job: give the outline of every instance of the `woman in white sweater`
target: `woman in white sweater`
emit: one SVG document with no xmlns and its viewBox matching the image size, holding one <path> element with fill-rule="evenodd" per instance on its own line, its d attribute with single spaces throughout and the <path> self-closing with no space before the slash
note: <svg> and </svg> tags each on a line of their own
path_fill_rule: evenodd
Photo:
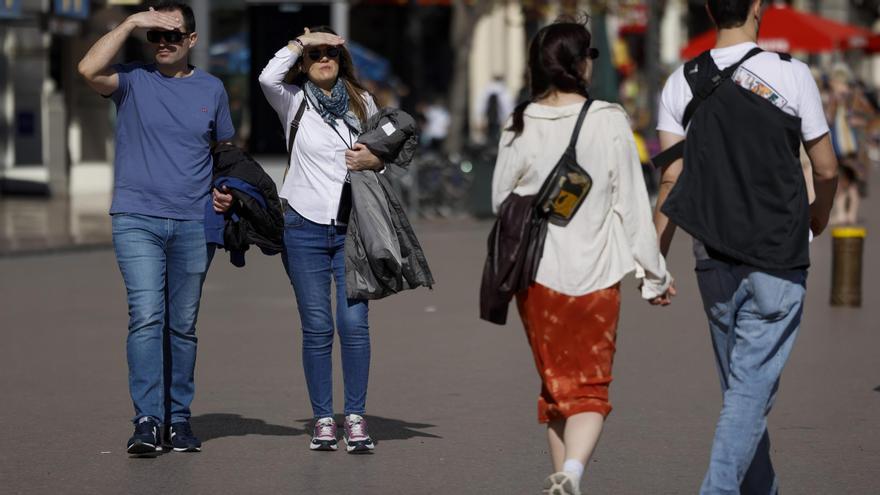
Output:
<svg viewBox="0 0 880 495">
<path fill-rule="evenodd" d="M 260 74 L 259 81 L 265 96 L 278 115 L 288 138 L 297 113 L 303 109 L 280 196 L 286 202 L 283 261 L 295 293 L 303 332 L 303 365 L 315 421 L 310 450 L 337 450 L 337 428 L 333 418 L 331 353 L 335 326 L 339 333 L 345 390 L 343 438 L 349 453 L 371 452 L 374 447 L 364 417 L 370 361 L 370 343 L 367 300 L 346 299 L 344 249 L 347 219 L 346 202 L 350 203 L 350 193 L 345 186 L 348 170 L 382 169 L 383 165 L 367 148 L 356 142 L 363 123 L 377 111 L 374 101 L 355 78 L 351 57 L 342 39 L 325 26 L 306 31 L 277 52 Z M 335 325 L 331 309 L 331 279 L 335 285 L 336 311 Z M 289 72 L 294 77 L 291 85 L 284 82 Z"/>
<path fill-rule="evenodd" d="M 667 304 L 675 291 L 658 245 L 636 146 L 625 111 L 618 105 L 596 100 L 590 107 L 575 145 L 579 164 L 592 176 L 593 187 L 569 223 L 563 227 L 550 224 L 535 283 L 517 297 L 518 307 L 543 384 L 538 401 L 539 422 L 548 424 L 548 439 L 555 472 L 545 480 L 544 493 L 577 494 L 583 470 L 597 442 L 606 416 L 611 411 L 608 395 L 620 305 L 620 280 L 633 270 L 642 281 L 641 296 L 654 304 Z M 509 127 L 503 132 L 494 174 L 492 199 L 495 211 L 511 192 L 523 196 L 537 193 L 566 148 L 581 109 L 589 97 L 587 90 L 597 49 L 590 48 L 591 36 L 585 25 L 571 20 L 561 20 L 540 30 L 529 45 L 530 101 L 517 106 Z"/>
</svg>

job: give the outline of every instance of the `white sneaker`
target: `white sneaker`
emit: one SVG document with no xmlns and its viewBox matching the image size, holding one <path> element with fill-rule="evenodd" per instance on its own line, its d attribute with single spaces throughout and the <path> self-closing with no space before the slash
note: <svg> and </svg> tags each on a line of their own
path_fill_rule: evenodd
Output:
<svg viewBox="0 0 880 495">
<path fill-rule="evenodd" d="M 541 493 L 544 495 L 580 495 L 579 487 L 572 476 L 566 472 L 559 472 L 552 474 L 545 479 L 543 488 Z"/>
</svg>

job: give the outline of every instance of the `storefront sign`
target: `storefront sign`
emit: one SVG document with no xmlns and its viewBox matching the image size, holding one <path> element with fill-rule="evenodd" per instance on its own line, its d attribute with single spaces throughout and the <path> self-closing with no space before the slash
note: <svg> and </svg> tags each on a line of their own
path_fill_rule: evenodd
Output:
<svg viewBox="0 0 880 495">
<path fill-rule="evenodd" d="M 17 18 L 21 17 L 21 8 L 22 0 L 0 0 L 0 19 L 4 19 Z"/>
<path fill-rule="evenodd" d="M 81 19 L 86 19 L 89 15 L 89 0 L 54 0 L 54 12 L 56 15 Z"/>
</svg>

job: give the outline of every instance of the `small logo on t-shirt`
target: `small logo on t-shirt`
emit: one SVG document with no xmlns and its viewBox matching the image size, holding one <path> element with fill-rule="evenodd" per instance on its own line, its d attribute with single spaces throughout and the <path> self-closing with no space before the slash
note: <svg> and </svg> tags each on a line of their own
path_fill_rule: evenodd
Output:
<svg viewBox="0 0 880 495">
<path fill-rule="evenodd" d="M 201 110 L 201 112 L 206 113 L 208 112 L 208 108 L 206 107 L 202 107 Z"/>
<path fill-rule="evenodd" d="M 744 67 L 739 67 L 734 74 L 732 79 L 738 85 L 767 100 L 775 106 L 782 109 L 787 105 L 787 100 L 765 81 Z"/>
</svg>

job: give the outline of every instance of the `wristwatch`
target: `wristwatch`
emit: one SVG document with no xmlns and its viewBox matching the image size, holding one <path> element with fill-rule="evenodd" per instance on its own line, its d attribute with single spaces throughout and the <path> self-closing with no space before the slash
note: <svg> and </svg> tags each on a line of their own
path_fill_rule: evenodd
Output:
<svg viewBox="0 0 880 495">
<path fill-rule="evenodd" d="M 297 37 L 292 40 L 292 42 L 296 44 L 304 51 L 304 45 L 301 40 Z"/>
</svg>

